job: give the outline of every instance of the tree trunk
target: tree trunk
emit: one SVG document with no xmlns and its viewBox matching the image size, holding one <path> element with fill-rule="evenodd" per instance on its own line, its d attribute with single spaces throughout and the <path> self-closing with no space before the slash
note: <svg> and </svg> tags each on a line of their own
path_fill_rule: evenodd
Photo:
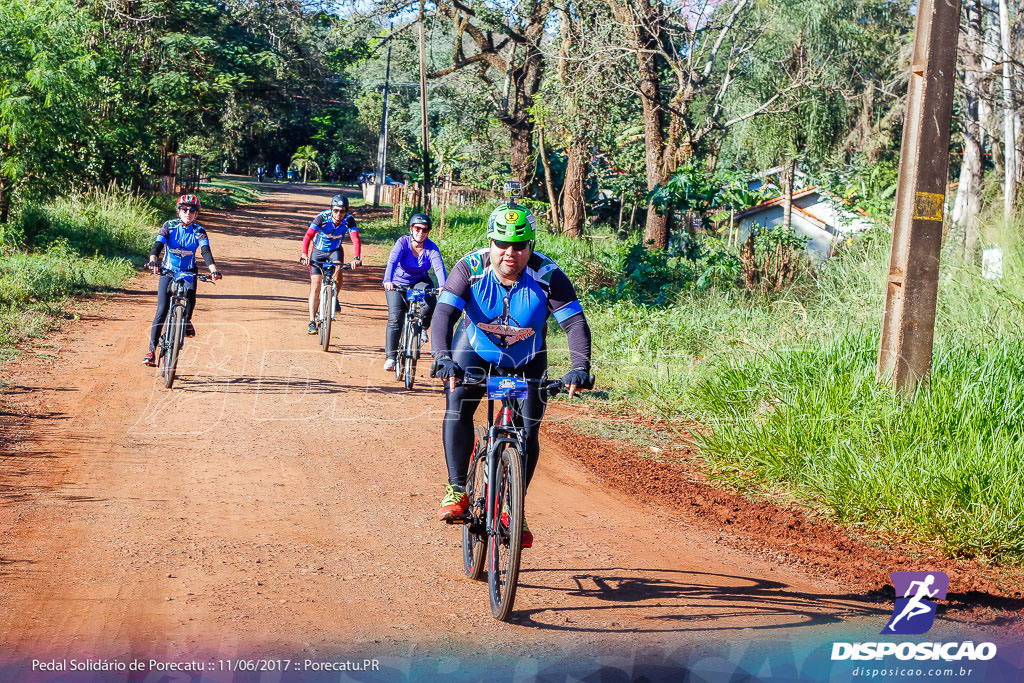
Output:
<svg viewBox="0 0 1024 683">
<path fill-rule="evenodd" d="M 782 204 L 784 213 L 783 220 L 783 225 L 788 229 L 792 229 L 792 206 L 794 187 L 796 159 L 787 162 L 782 173 L 783 195 L 783 199 Z"/>
<path fill-rule="evenodd" d="M 1013 95 L 1010 27 L 1007 0 L 998 0 L 1000 31 L 1000 44 L 1002 48 L 1002 98 L 1004 121 L 1004 138 L 1003 142 L 1004 160 L 1004 220 L 1009 222 L 1012 216 L 1017 192 L 1016 159 L 1016 132 L 1014 128 L 1014 99 Z"/>
<path fill-rule="evenodd" d="M 584 217 L 584 186 L 586 165 L 585 156 L 585 149 L 580 147 L 580 141 L 574 140 L 570 145 L 568 152 L 568 161 L 565 174 L 565 191 L 563 197 L 562 213 L 564 218 L 563 231 L 569 236 L 578 237 L 582 234 Z"/>
<path fill-rule="evenodd" d="M 981 11 L 980 0 L 970 0 L 966 7 L 967 29 L 965 37 L 965 48 L 962 53 L 964 66 L 964 93 L 965 101 L 962 133 L 964 150 L 956 199 L 952 218 L 953 222 L 964 226 L 964 259 L 972 259 L 977 250 L 978 242 L 977 222 L 980 209 L 982 174 L 982 152 L 981 129 L 979 118 L 979 104 L 981 97 Z"/>
<path fill-rule="evenodd" d="M 530 175 L 530 151 L 533 132 L 533 125 L 528 119 L 514 121 L 506 120 L 510 133 L 510 161 L 511 177 L 522 182 Z"/>
<path fill-rule="evenodd" d="M 635 4 L 639 16 L 634 21 L 634 40 L 637 53 L 640 91 L 643 112 L 647 185 L 648 191 L 666 182 L 667 176 L 663 163 L 663 157 L 665 145 L 662 111 L 660 101 L 660 81 L 654 53 L 660 48 L 660 25 L 656 10 L 651 7 L 650 0 L 641 0 Z M 649 204 L 643 242 L 651 249 L 662 250 L 667 247 L 669 236 L 669 213 L 660 215 Z"/>
<path fill-rule="evenodd" d="M 559 218 L 559 207 L 553 183 L 552 174 L 549 160 L 546 153 L 543 128 L 538 131 L 538 153 L 540 157 L 543 168 L 545 180 L 545 186 L 550 207 L 550 214 L 552 226 L 557 233 L 561 230 L 561 222 Z"/>
</svg>

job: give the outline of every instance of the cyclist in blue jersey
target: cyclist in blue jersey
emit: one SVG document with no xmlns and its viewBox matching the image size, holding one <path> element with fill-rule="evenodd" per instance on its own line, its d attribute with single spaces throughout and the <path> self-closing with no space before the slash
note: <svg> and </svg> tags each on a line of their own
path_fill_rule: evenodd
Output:
<svg viewBox="0 0 1024 683">
<path fill-rule="evenodd" d="M 361 245 L 355 218 L 348 213 L 349 203 L 347 196 L 339 193 L 332 198 L 330 209 L 322 212 L 313 219 L 304 237 L 299 259 L 301 264 L 310 266 L 309 322 L 308 333 L 313 335 L 318 333 L 314 317 L 318 304 L 322 275 L 312 267 L 311 263 L 321 264 L 327 262 L 340 263 L 344 261 L 342 242 L 346 234 L 350 237 L 355 253 L 351 268 L 356 268 L 361 262 Z M 342 280 L 342 271 L 340 267 L 335 269 L 334 278 L 340 292 Z M 313 244 L 313 252 L 308 253 L 311 240 Z"/>
<path fill-rule="evenodd" d="M 433 223 L 426 214 L 416 214 L 411 217 L 409 225 L 410 235 L 404 235 L 397 240 L 389 256 L 383 280 L 388 308 L 388 319 L 385 342 L 386 358 L 384 371 L 393 371 L 397 359 L 398 343 L 408 306 L 405 295 L 401 292 L 395 291 L 397 287 L 427 289 L 433 285 L 428 273 L 432 270 L 438 287 L 443 287 L 446 280 L 446 271 L 440 251 L 435 243 L 427 239 Z M 426 308 L 423 324 L 424 328 L 422 341 L 426 343 L 426 331 L 429 327 L 433 309 L 437 298 L 428 294 L 425 298 Z"/>
<path fill-rule="evenodd" d="M 487 389 L 483 386 L 456 385 L 465 372 L 519 374 L 532 379 L 544 378 L 547 369 L 546 322 L 551 314 L 567 334 L 572 369 L 562 378 L 572 396 L 576 389 L 590 386 L 591 332 L 571 282 L 554 261 L 533 249 L 535 237 L 534 218 L 528 209 L 510 202 L 495 209 L 487 223 L 490 246 L 467 254 L 454 267 L 439 298 L 431 329 L 436 376 L 446 380 L 447 403 L 443 429 L 443 440 L 449 480 L 438 514 L 446 522 L 465 514 L 469 501 L 464 489 L 473 441 L 473 415 Z M 539 427 L 545 407 L 540 385 L 531 384 L 522 408 L 526 441 L 526 486 L 530 482 L 539 458 Z M 523 547 L 530 547 L 534 539 L 524 520 Z M 453 328 L 461 314 L 463 319 L 453 341 Z"/>
<path fill-rule="evenodd" d="M 158 233 L 149 257 L 148 267 L 156 274 L 162 267 L 169 270 L 195 273 L 197 269 L 195 258 L 196 251 L 200 252 L 213 278 L 218 280 L 222 277 L 216 266 L 205 229 L 195 221 L 201 208 L 198 196 L 187 194 L 181 196 L 176 204 L 179 218 L 165 222 Z M 158 300 L 156 313 L 152 324 L 148 352 L 143 360 L 144 365 L 155 366 L 155 347 L 168 310 L 173 278 L 162 274 L 158 286 Z M 191 322 L 196 296 L 196 279 L 192 278 L 187 285 L 187 299 L 185 336 L 190 337 L 195 336 L 195 330 Z M 157 261 L 163 251 L 162 261 Z"/>
</svg>

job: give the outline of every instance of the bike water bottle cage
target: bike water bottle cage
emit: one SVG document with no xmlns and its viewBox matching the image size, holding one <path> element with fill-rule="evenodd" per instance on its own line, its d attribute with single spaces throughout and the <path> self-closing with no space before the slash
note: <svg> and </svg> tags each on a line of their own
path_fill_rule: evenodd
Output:
<svg viewBox="0 0 1024 683">
<path fill-rule="evenodd" d="M 500 400 L 508 398 L 513 399 L 524 399 L 527 397 L 528 383 L 525 378 L 504 376 L 492 376 L 487 378 L 487 391 L 488 399 L 495 400 Z"/>
</svg>

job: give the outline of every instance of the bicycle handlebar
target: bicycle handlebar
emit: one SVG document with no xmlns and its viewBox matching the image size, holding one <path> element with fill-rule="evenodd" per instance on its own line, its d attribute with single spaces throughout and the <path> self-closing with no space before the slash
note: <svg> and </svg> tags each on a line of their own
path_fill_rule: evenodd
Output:
<svg viewBox="0 0 1024 683">
<path fill-rule="evenodd" d="M 528 384 L 541 386 L 543 392 L 551 396 L 555 396 L 568 388 L 561 379 L 550 380 L 535 378 L 520 378 L 525 380 Z M 489 375 L 483 374 L 466 372 L 461 382 L 465 385 L 481 385 L 486 384 Z M 589 383 L 589 387 L 578 387 L 581 388 L 587 388 L 592 387 L 596 378 L 591 374 Z"/>
<path fill-rule="evenodd" d="M 341 271 L 353 269 L 351 263 L 335 262 L 314 262 L 310 260 L 308 262 L 309 267 L 315 268 L 322 273 L 325 269 L 324 266 L 340 266 Z"/>
<path fill-rule="evenodd" d="M 174 270 L 161 267 L 158 273 L 153 273 L 163 276 L 174 277 L 177 272 L 184 272 L 182 271 L 174 271 Z M 201 281 L 206 282 L 215 283 L 215 280 L 212 276 L 199 273 L 196 273 L 197 278 Z"/>
<path fill-rule="evenodd" d="M 442 288 L 424 288 L 423 290 L 425 294 L 430 295 L 435 295 L 439 294 L 442 290 Z M 401 292 L 403 293 L 411 290 L 416 289 L 414 287 L 402 286 L 395 285 L 392 291 Z"/>
</svg>

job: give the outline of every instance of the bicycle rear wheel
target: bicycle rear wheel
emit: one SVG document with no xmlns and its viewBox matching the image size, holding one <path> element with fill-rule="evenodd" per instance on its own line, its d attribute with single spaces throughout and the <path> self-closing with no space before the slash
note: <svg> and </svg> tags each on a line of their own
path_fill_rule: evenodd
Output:
<svg viewBox="0 0 1024 683">
<path fill-rule="evenodd" d="M 398 356 L 395 363 L 394 370 L 396 381 L 402 381 L 404 372 L 408 341 L 408 337 L 410 332 L 409 328 L 410 326 L 407 320 L 403 323 L 401 335 L 398 346 Z"/>
<path fill-rule="evenodd" d="M 321 319 L 319 331 L 319 339 L 322 350 L 326 352 L 329 348 L 330 342 L 331 326 L 332 322 L 331 318 L 334 308 L 334 296 L 330 287 L 322 287 L 320 298 L 320 315 Z"/>
<path fill-rule="evenodd" d="M 491 516 L 491 528 L 488 551 L 488 582 L 492 615 L 498 620 L 507 621 L 511 614 L 516 594 L 522 547 L 523 501 L 523 479 L 522 458 L 515 446 L 505 445 L 501 451 L 495 480 L 490 484 L 496 488 L 495 508 L 488 512 Z M 502 512 L 507 510 L 508 525 L 502 523 Z"/>
<path fill-rule="evenodd" d="M 463 554 L 465 575 L 472 580 L 480 580 L 483 574 L 487 553 L 488 538 L 486 531 L 486 430 L 478 427 L 474 447 L 474 452 L 471 458 L 467 476 L 466 491 L 470 501 L 468 512 L 470 520 L 463 527 Z"/>
<path fill-rule="evenodd" d="M 183 338 L 184 328 L 184 307 L 180 305 L 174 305 L 165 323 L 164 336 L 166 348 L 162 356 L 162 372 L 165 388 L 172 388 L 176 373 L 176 367 Z"/>
</svg>

